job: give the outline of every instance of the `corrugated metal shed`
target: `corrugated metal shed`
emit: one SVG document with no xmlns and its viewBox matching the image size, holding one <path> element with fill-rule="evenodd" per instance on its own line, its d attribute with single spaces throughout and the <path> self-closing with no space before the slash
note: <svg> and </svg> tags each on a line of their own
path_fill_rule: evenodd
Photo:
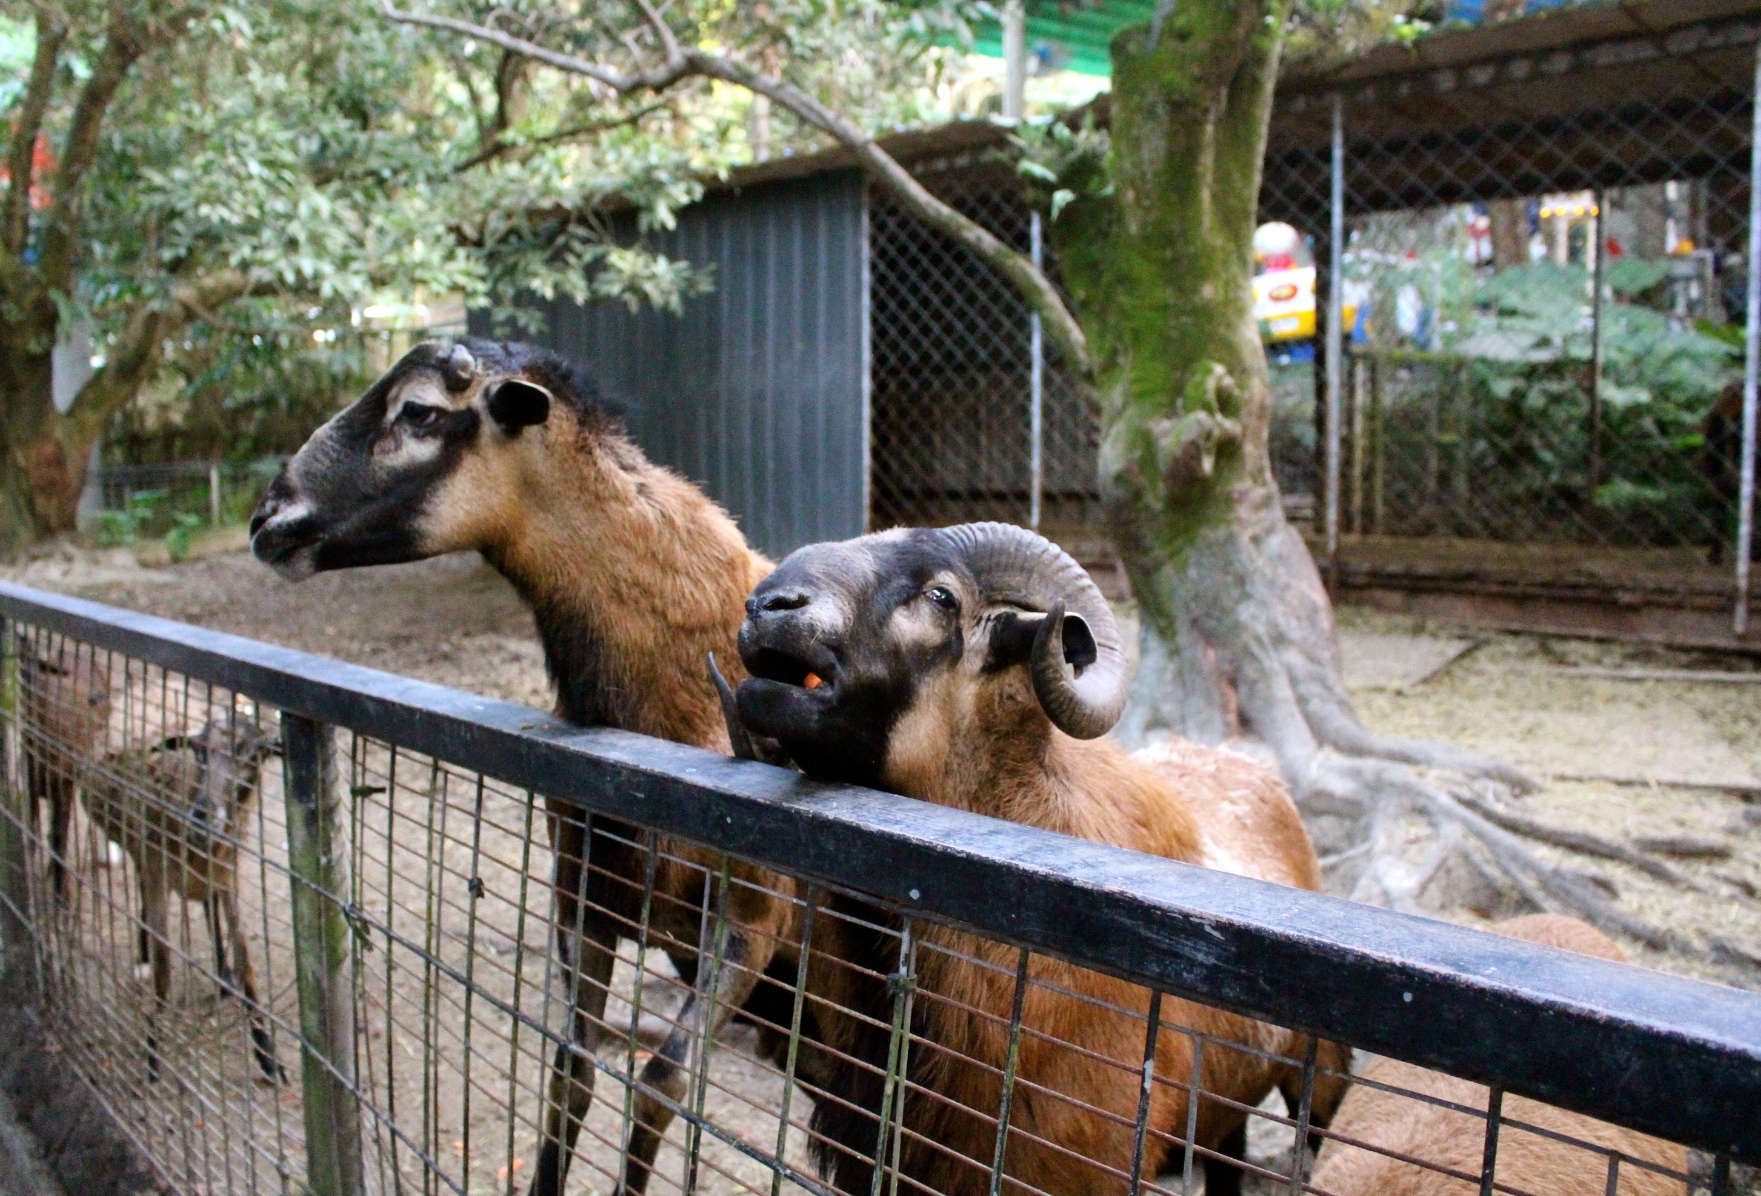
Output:
<svg viewBox="0 0 1761 1196">
<path fill-rule="evenodd" d="M 696 482 L 735 516 L 750 543 L 777 558 L 801 544 L 862 534 L 867 512 L 868 412 L 866 225 L 861 177 L 849 170 L 781 182 L 755 190 L 718 193 L 682 212 L 676 230 L 648 238 L 654 249 L 714 270 L 714 292 L 687 300 L 680 316 L 603 302 L 584 308 L 562 299 L 550 306 L 544 342 L 589 366 L 612 398 L 627 408 L 630 433 L 649 456 Z"/>
</svg>

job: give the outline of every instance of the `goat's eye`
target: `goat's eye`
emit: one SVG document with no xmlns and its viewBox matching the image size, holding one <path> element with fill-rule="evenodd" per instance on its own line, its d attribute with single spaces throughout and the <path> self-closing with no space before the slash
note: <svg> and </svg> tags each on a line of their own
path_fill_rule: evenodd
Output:
<svg viewBox="0 0 1761 1196">
<path fill-rule="evenodd" d="M 417 430 L 432 428 L 442 414 L 442 409 L 436 406 L 411 402 L 404 405 L 399 411 L 398 420 Z"/>
<path fill-rule="evenodd" d="M 935 604 L 945 610 L 952 611 L 957 611 L 959 607 L 958 599 L 950 589 L 944 586 L 935 586 L 928 590 L 926 596 Z"/>
</svg>

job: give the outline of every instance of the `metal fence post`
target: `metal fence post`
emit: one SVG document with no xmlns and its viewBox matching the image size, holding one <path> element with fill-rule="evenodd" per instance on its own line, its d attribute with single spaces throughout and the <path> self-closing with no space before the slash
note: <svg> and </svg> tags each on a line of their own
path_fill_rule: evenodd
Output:
<svg viewBox="0 0 1761 1196">
<path fill-rule="evenodd" d="M 308 1163 L 308 1187 L 318 1196 L 364 1196 L 359 1104 L 354 1075 L 355 1044 L 350 931 L 345 905 L 350 892 L 347 847 L 337 780 L 332 727 L 285 711 L 280 718 L 285 755 L 284 785 L 295 958 L 301 1022 L 302 1083 Z"/>
<path fill-rule="evenodd" d="M 24 991 L 34 971 L 30 963 L 32 929 L 28 919 L 29 899 L 28 842 L 30 825 L 36 811 L 20 775 L 22 743 L 17 723 L 19 711 L 18 657 L 11 619 L 0 619 L 0 988 L 10 993 Z"/>
<path fill-rule="evenodd" d="M 1030 315 L 1030 527 L 1037 532 L 1041 525 L 1043 485 L 1043 417 L 1044 371 L 1043 332 L 1040 316 L 1037 312 Z M 1043 268 L 1043 233 L 1040 213 L 1036 210 L 1030 214 L 1030 252 L 1034 266 Z"/>
<path fill-rule="evenodd" d="M 1339 547 L 1341 416 L 1342 403 L 1344 208 L 1343 96 L 1336 92 L 1332 99 L 1332 121 L 1329 268 L 1330 272 L 1324 351 L 1326 355 L 1324 524 L 1328 585 L 1336 594 L 1339 583 Z"/>
<path fill-rule="evenodd" d="M 1751 148 L 1746 333 L 1736 563 L 1736 591 L 1733 618 L 1733 632 L 1739 637 L 1747 632 L 1750 561 L 1753 539 L 1753 514 L 1756 479 L 1758 365 L 1761 361 L 1761 46 L 1757 47 L 1756 83 L 1751 95 L 1753 110 Z"/>
</svg>

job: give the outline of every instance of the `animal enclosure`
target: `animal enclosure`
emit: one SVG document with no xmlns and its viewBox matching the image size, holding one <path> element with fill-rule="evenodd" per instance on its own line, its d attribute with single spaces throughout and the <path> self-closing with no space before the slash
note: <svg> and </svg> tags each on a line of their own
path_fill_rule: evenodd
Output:
<svg viewBox="0 0 1761 1196">
<path fill-rule="evenodd" d="M 171 1187 L 187 1192 L 517 1192 L 542 1173 L 552 1060 L 581 1060 L 594 1078 L 567 1190 L 603 1190 L 635 1177 L 624 1153 L 655 1047 L 732 959 L 720 932 L 743 860 L 804 881 L 790 952 L 716 1042 L 697 1034 L 647 1190 L 825 1194 L 822 1159 L 868 1161 L 870 1195 L 923 1188 L 921 1110 L 955 1102 L 988 1144 L 955 1160 L 953 1192 L 1221 1192 L 1235 1172 L 1251 1190 L 1357 1192 L 1313 1185 L 1295 1143 L 1317 1134 L 1323 1178 L 1355 1155 L 1409 1156 L 1485 1193 L 1732 1191 L 1732 1165 L 1761 1160 L 1761 997 L 1049 835 L 876 792 L 807 783 L 795 774 L 619 732 L 568 727 L 532 710 L 148 617 L 9 586 L 0 591 L 6 650 L 6 804 L 0 811 L 0 930 L 11 975 L 33 990 L 44 1031 Z M 257 985 L 249 1000 L 236 947 L 216 953 L 201 903 L 175 902 L 162 925 L 143 917 L 140 850 L 112 853 L 82 808 L 127 753 L 186 751 L 179 738 L 245 720 L 280 734 L 280 750 L 226 820 L 175 782 L 133 786 L 140 824 L 164 827 L 158 849 L 189 871 L 223 860 Z M 577 803 L 588 841 L 586 893 L 620 850 L 646 861 L 602 1002 L 586 999 L 585 928 L 608 910 L 554 891 L 551 840 L 535 792 Z M 1250 1036 L 1195 1033 L 1219 1009 L 1391 1057 L 1356 1078 L 1320 1065 L 1318 1047 L 1270 1060 Z M 1343 1086 L 1439 1117 L 1457 1140 L 1447 1153 L 1399 1146 L 1355 1100 L 1336 1135 L 1321 1126 Z M 696 866 L 705 888 L 695 943 L 655 932 L 656 870 Z M 54 839 L 28 779 L 33 768 L 69 779 L 77 795 L 59 899 L 49 865 Z M 1078 1079 L 1097 1067 L 1130 1076 L 1136 1102 L 1098 1108 Z M 141 964 L 143 927 L 169 949 L 171 982 L 161 1001 Z M 1113 976 L 1113 998 L 1071 1008 L 1070 968 Z M 1281 1077 L 1275 1091 L 1244 1093 L 1229 1076 L 1256 1059 Z M 719 853 L 707 867 L 662 855 L 654 832 Z M 1154 1063 L 1165 1038 L 1186 1039 L 1195 1067 L 1174 1075 Z M 279 1086 L 255 1058 L 254 1019 L 289 1078 Z M 1532 1179 L 1536 1150 L 1563 1160 L 1566 1188 Z M 974 1042 L 937 1033 L 952 1009 L 982 1029 Z M 941 982 L 956 963 L 985 979 L 957 992 Z M 90 727 L 100 685 L 108 704 L 99 736 Z M 570 1025 L 574 1009 L 591 1011 L 594 1033 Z"/>
</svg>

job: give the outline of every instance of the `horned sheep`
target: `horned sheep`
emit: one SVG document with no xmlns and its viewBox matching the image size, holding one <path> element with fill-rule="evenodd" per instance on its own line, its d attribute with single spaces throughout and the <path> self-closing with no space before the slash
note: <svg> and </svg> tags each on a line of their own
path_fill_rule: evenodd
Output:
<svg viewBox="0 0 1761 1196">
<path fill-rule="evenodd" d="M 739 643 L 748 673 L 736 696 L 739 721 L 758 741 L 773 740 L 811 776 L 869 786 L 1067 834 L 1307 889 L 1321 886 L 1316 857 L 1296 810 L 1276 776 L 1243 756 L 1178 741 L 1132 755 L 1103 736 L 1121 714 L 1129 677 L 1113 616 L 1087 573 L 1055 545 L 1018 527 L 978 524 L 939 530 L 899 530 L 798 550 L 756 588 Z M 1024 1008 L 1016 1103 L 1003 1168 L 1011 1183 L 1047 1194 L 1125 1190 L 1132 1167 L 1149 991 L 1037 955 Z M 929 1046 L 914 1049 L 911 1083 L 933 1097 L 906 1101 L 898 1167 L 916 1188 L 953 1194 L 988 1191 L 1011 1010 L 1011 951 L 964 933 L 931 926 L 920 930 L 918 1032 Z M 1163 1020 L 1209 1035 L 1197 1121 L 1198 1147 L 1240 1158 L 1245 1111 L 1298 1077 L 1286 1060 L 1303 1057 L 1306 1037 L 1217 1009 L 1168 997 L 1161 1004 Z M 872 1066 L 845 1069 L 846 1099 L 819 1102 L 814 1126 L 842 1150 L 821 1148 L 821 1161 L 840 1191 L 868 1191 L 877 1093 L 849 1096 L 885 1067 L 885 1035 L 857 1050 Z M 1157 1039 L 1154 1090 L 1142 1173 L 1154 1176 L 1185 1133 L 1193 1038 L 1171 1030 Z M 844 1050 L 864 1037 L 861 1020 L 822 1012 L 821 1035 Z M 1242 1172 L 1219 1157 L 1206 1160 L 1207 1192 L 1238 1191 Z M 1324 1124 L 1338 1085 L 1328 1078 L 1314 1092 L 1314 1124 Z M 1319 1043 L 1322 1076 L 1345 1070 L 1342 1049 Z M 815 987 L 830 992 L 837 978 L 818 977 Z M 839 999 L 861 1009 L 859 992 Z"/>
</svg>

